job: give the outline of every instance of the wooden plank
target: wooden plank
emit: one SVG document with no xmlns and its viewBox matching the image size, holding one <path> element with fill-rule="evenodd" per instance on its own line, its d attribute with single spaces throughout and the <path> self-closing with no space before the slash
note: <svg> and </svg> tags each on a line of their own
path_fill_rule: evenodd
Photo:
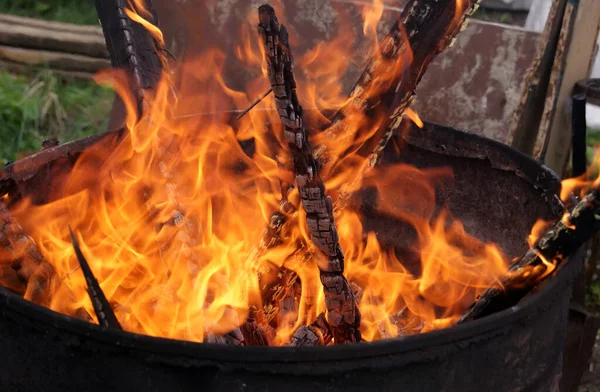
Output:
<svg viewBox="0 0 600 392">
<path fill-rule="evenodd" d="M 17 25 L 0 21 L 0 44 L 35 49 L 39 49 L 79 54 L 101 58 L 108 58 L 105 39 L 102 35 L 92 34 L 84 34 L 65 31 L 59 31 L 51 28 L 22 25 Z"/>
<path fill-rule="evenodd" d="M 560 175 L 564 173 L 569 157 L 571 145 L 571 117 L 569 107 L 570 97 L 574 86 L 577 81 L 589 77 L 591 70 L 591 58 L 595 52 L 596 44 L 600 23 L 600 2 L 596 0 L 571 0 L 568 5 L 572 7 L 572 15 L 569 26 L 564 25 L 562 29 L 568 29 L 573 32 L 564 36 L 569 39 L 564 44 L 567 49 L 564 61 L 564 68 L 554 79 L 557 85 L 558 94 L 553 103 L 548 100 L 548 131 L 544 130 L 539 136 L 535 156 Z"/>
<path fill-rule="evenodd" d="M 95 35 L 103 38 L 102 30 L 100 26 L 82 25 L 51 21 L 42 20 L 34 18 L 25 17 L 0 13 L 0 22 L 18 26 L 25 26 L 42 28 L 48 30 L 69 32 L 79 34 Z"/>
<path fill-rule="evenodd" d="M 8 61 L 4 61 L 0 60 L 0 70 L 3 69 L 19 74 L 26 75 L 32 75 L 45 69 L 45 67 L 41 66 L 36 66 L 26 65 Z M 88 81 L 93 80 L 94 74 L 89 72 L 73 71 L 66 71 L 54 69 L 53 68 L 52 72 L 62 77 L 67 78 L 78 80 L 83 80 Z"/>
<path fill-rule="evenodd" d="M 561 29 L 556 53 L 549 82 L 545 105 L 532 155 L 538 159 L 543 159 L 553 118 L 558 106 L 559 93 L 561 92 L 562 77 L 566 67 L 567 54 L 571 37 L 573 31 L 576 7 L 573 3 L 568 3 L 566 7 Z"/>
<path fill-rule="evenodd" d="M 76 71 L 81 72 L 94 73 L 102 69 L 110 68 L 111 65 L 109 60 L 90 57 L 81 55 L 46 51 L 42 50 L 18 48 L 0 45 L 0 60 L 11 63 L 24 65 L 41 66 L 47 66 L 52 69 L 56 69 L 66 71 Z"/>
<path fill-rule="evenodd" d="M 534 58 L 540 34 L 509 26 L 479 21 L 471 20 L 465 31 L 458 36 L 456 44 L 433 61 L 417 90 L 417 99 L 413 107 L 423 119 L 466 130 L 506 143 L 509 138 L 509 128 L 514 112 L 518 105 L 527 72 Z"/>
<path fill-rule="evenodd" d="M 545 104 L 545 99 L 552 66 L 555 55 L 558 39 L 566 5 L 566 0 L 553 0 L 544 31 L 538 45 L 535 58 L 525 79 L 524 89 L 518 105 L 514 112 L 510 127 L 507 143 L 527 154 L 531 154 L 537 136 L 537 132 Z"/>
</svg>

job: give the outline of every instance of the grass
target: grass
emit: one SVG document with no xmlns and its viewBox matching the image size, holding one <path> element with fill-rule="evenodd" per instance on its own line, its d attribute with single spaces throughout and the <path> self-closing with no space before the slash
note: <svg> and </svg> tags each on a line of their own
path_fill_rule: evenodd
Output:
<svg viewBox="0 0 600 392">
<path fill-rule="evenodd" d="M 600 316 L 600 282 L 594 282 L 587 287 L 587 291 L 586 306 L 589 310 L 599 316 Z"/>
<path fill-rule="evenodd" d="M 92 0 L 0 0 L 0 13 L 5 13 L 48 20 L 80 24 L 89 24 L 98 25 L 97 16 L 94 4 Z"/>
<path fill-rule="evenodd" d="M 473 16 L 474 19 L 477 19 L 490 22 L 490 21 L 494 22 L 493 21 L 505 24 L 514 24 L 514 19 L 511 13 L 507 12 L 500 13 L 496 11 L 491 11 L 481 6 Z"/>
<path fill-rule="evenodd" d="M 39 150 L 44 139 L 56 138 L 62 142 L 70 140 L 105 130 L 112 105 L 114 93 L 110 90 L 90 82 L 78 82 L 64 79 L 48 71 L 43 71 L 32 77 L 14 75 L 6 71 L 0 71 L 0 121 L 2 125 L 0 132 L 0 161 L 5 163 L 30 152 Z"/>
<path fill-rule="evenodd" d="M 114 94 L 111 90 L 97 85 L 92 81 L 77 81 L 61 77 L 48 70 L 29 75 L 16 75 L 0 69 L 0 164 L 4 164 L 41 148 L 41 144 L 45 139 L 55 138 L 63 142 L 106 130 L 108 119 L 112 106 Z M 80 24 L 98 24 L 96 10 L 92 0 L 0 0 L 0 13 L 5 13 L 56 21 Z"/>
</svg>

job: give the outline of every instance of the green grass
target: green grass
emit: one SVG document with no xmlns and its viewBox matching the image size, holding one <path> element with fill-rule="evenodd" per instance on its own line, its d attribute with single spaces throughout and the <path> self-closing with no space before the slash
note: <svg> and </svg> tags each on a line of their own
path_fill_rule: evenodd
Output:
<svg viewBox="0 0 600 392">
<path fill-rule="evenodd" d="M 586 306 L 588 310 L 594 313 L 600 317 L 600 282 L 595 281 L 586 287 Z"/>
<path fill-rule="evenodd" d="M 98 24 L 96 11 L 93 1 L 89 0 L 0 0 L 0 13 L 5 13 L 48 20 L 80 24 Z"/>
<path fill-rule="evenodd" d="M 111 90 L 97 85 L 92 81 L 76 81 L 60 77 L 50 71 L 44 71 L 21 77 L 0 69 L 0 164 L 12 161 L 28 153 L 39 150 L 43 141 L 52 138 L 57 138 L 61 143 L 91 134 L 105 131 L 112 106 L 114 94 Z M 97 25 L 97 14 L 92 0 L 0 0 L 0 12 L 62 22 Z"/>
<path fill-rule="evenodd" d="M 594 272 L 592 277 L 588 277 L 590 283 L 586 286 L 586 305 L 588 310 L 600 316 L 600 284 L 598 272 Z M 600 146 L 600 129 L 588 128 L 586 136 L 588 161 L 592 162 L 595 156 L 595 152 Z M 594 176 L 600 175 L 600 173 L 592 174 L 592 178 Z M 596 266 L 595 271 L 599 270 L 600 266 Z M 594 262 L 592 259 L 587 262 Z"/>
<path fill-rule="evenodd" d="M 6 71 L 0 71 L 0 142 L 0 162 L 5 163 L 33 151 L 39 150 L 44 139 L 55 138 L 63 142 L 106 130 L 108 120 L 114 95 L 113 91 L 90 82 L 79 82 L 71 80 L 65 80 L 49 71 L 44 71 L 30 77 L 14 75 Z"/>
</svg>

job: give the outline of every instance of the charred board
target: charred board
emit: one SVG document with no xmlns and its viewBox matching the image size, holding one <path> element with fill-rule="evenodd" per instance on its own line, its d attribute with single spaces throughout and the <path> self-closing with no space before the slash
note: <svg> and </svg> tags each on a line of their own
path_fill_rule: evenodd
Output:
<svg viewBox="0 0 600 392">
<path fill-rule="evenodd" d="M 126 10 L 129 6 L 127 0 L 95 0 L 98 15 L 106 41 L 107 47 L 113 67 L 125 69 L 131 78 L 130 88 L 136 99 L 140 110 L 146 93 L 154 91 L 160 79 L 163 67 L 157 44 L 142 24 L 133 21 L 127 14 Z M 158 27 L 158 18 L 152 7 L 151 0 L 143 0 L 144 6 L 152 15 L 148 21 Z"/>
</svg>

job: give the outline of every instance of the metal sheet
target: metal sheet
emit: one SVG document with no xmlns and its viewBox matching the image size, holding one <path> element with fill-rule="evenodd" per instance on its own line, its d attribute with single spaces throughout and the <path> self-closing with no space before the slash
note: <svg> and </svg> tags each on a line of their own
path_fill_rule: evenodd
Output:
<svg viewBox="0 0 600 392">
<path fill-rule="evenodd" d="M 472 21 L 466 30 L 458 36 L 455 46 L 442 54 L 433 62 L 418 88 L 415 108 L 424 119 L 477 133 L 505 143 L 508 141 L 510 124 L 524 86 L 525 75 L 533 60 L 539 35 L 532 32 L 506 26 L 476 21 Z"/>
</svg>

